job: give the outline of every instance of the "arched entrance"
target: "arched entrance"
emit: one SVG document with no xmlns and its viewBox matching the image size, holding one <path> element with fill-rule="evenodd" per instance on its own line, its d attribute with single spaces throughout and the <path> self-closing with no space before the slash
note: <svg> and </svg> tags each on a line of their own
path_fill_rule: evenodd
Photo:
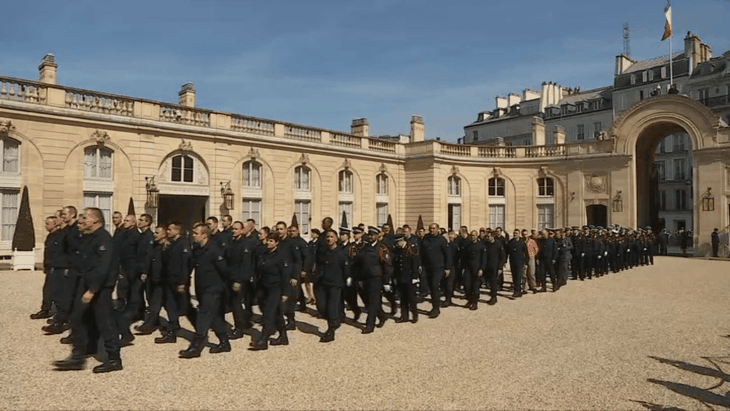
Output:
<svg viewBox="0 0 730 411">
<path fill-rule="evenodd" d="M 586 209 L 587 225 L 591 225 L 597 227 L 606 227 L 608 219 L 607 206 L 602 204 L 593 204 L 587 206 Z"/>
<path fill-rule="evenodd" d="M 159 198 L 159 206 L 157 210 L 157 221 L 164 224 L 176 221 L 182 223 L 183 231 L 191 231 L 193 226 L 196 222 L 205 221 L 209 199 L 209 175 L 207 167 L 200 157 L 191 151 L 177 150 L 166 157 L 163 161 L 156 176 L 156 180 L 160 191 Z"/>
</svg>

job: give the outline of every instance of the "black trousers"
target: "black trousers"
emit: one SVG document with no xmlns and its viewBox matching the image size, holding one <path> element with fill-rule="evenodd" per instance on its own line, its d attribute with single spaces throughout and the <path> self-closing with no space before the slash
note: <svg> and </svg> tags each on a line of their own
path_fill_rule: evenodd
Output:
<svg viewBox="0 0 730 411">
<path fill-rule="evenodd" d="M 539 280 L 540 280 L 544 289 L 547 285 L 546 281 L 548 273 L 552 284 L 554 288 L 557 284 L 557 281 L 555 272 L 555 268 L 551 260 L 544 260 L 540 259 L 540 267 L 538 271 Z"/>
<path fill-rule="evenodd" d="M 261 300 L 263 316 L 263 323 L 262 334 L 266 337 L 273 335 L 277 330 L 281 330 L 285 328 L 284 315 L 283 309 L 285 304 L 282 301 L 282 290 L 281 286 L 276 287 L 267 287 L 263 286 L 261 289 Z"/>
<path fill-rule="evenodd" d="M 426 275 L 427 285 L 430 292 L 432 306 L 432 310 L 436 312 L 440 312 L 440 304 L 441 296 L 440 287 L 444 274 L 444 267 L 430 267 L 426 269 Z"/>
<path fill-rule="evenodd" d="M 416 297 L 417 286 L 408 281 L 404 282 L 397 282 L 397 291 L 400 299 L 401 317 L 405 319 L 409 319 L 409 311 L 415 320 L 418 318 L 418 309 Z"/>
<path fill-rule="evenodd" d="M 340 327 L 341 321 L 340 303 L 342 299 L 342 288 L 334 286 L 315 283 L 314 286 L 314 290 L 316 297 L 316 301 L 317 309 L 320 315 L 327 320 L 329 330 L 330 329 L 336 329 Z"/>
<path fill-rule="evenodd" d="M 86 290 L 82 280 L 78 278 L 73 300 L 73 309 L 71 315 L 71 319 L 73 346 L 73 355 L 77 357 L 83 356 L 92 351 L 100 335 L 104 342 L 104 348 L 110 360 L 120 359 L 119 334 L 115 326 L 111 288 L 104 288 L 98 291 L 89 303 L 83 303 L 81 299 Z"/>
<path fill-rule="evenodd" d="M 174 332 L 180 329 L 179 316 L 186 316 L 194 327 L 196 326 L 197 312 L 191 305 L 191 298 L 187 284 L 183 293 L 178 292 L 178 284 L 166 282 L 164 290 L 164 305 L 168 315 L 168 321 L 167 332 Z"/>
<path fill-rule="evenodd" d="M 521 293 L 522 289 L 522 274 L 524 270 L 525 262 L 524 260 L 510 260 L 510 267 L 512 278 L 513 289 L 513 293 L 518 294 L 516 293 Z"/>
<path fill-rule="evenodd" d="M 375 326 L 376 318 L 380 317 L 384 317 L 384 313 L 382 309 L 382 277 L 372 277 L 362 281 L 365 298 L 365 303 L 367 308 L 368 314 L 366 322 L 366 328 L 372 328 Z"/>
<path fill-rule="evenodd" d="M 441 281 L 441 286 L 443 290 L 446 301 L 451 301 L 453 296 L 456 273 L 452 271 L 449 276 L 444 276 Z"/>
<path fill-rule="evenodd" d="M 463 281 L 464 279 L 464 290 L 466 298 L 469 302 L 475 302 L 479 299 L 480 291 L 481 280 L 478 274 L 479 269 L 472 269 L 466 268 L 464 271 Z"/>
<path fill-rule="evenodd" d="M 490 291 L 490 297 L 496 297 L 499 289 L 499 282 L 498 269 L 493 269 L 487 268 L 485 272 L 486 280 L 488 282 Z"/>
<path fill-rule="evenodd" d="M 207 337 L 208 330 L 212 328 L 219 339 L 227 339 L 227 329 L 224 318 L 225 310 L 223 302 L 223 291 L 213 291 L 209 290 L 203 292 L 199 298 L 199 302 L 198 313 L 195 326 L 196 332 L 196 338 L 203 339 Z"/>
<path fill-rule="evenodd" d="M 73 274 L 67 269 L 57 268 L 50 268 L 46 276 L 46 282 L 44 285 L 44 296 L 42 309 L 50 310 L 53 303 L 56 307 L 56 311 L 54 319 L 55 323 L 64 323 L 69 321 L 72 300 L 75 289 L 75 277 L 72 277 Z M 48 285 L 48 290 L 45 289 Z"/>
<path fill-rule="evenodd" d="M 145 285 L 150 289 L 149 296 L 149 312 L 145 322 L 156 326 L 159 322 L 159 314 L 164 303 L 165 289 L 165 284 L 161 283 L 152 283 L 151 279 L 148 278 Z"/>
</svg>

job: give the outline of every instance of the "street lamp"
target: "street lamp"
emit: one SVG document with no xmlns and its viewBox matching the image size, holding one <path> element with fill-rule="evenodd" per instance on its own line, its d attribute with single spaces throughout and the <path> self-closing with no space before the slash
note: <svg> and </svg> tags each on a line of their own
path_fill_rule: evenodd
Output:
<svg viewBox="0 0 730 411">
<path fill-rule="evenodd" d="M 225 208 L 228 210 L 234 210 L 233 204 L 234 194 L 230 186 L 230 180 L 227 182 L 221 182 L 221 193 L 223 197 L 224 201 Z"/>
<path fill-rule="evenodd" d="M 145 177 L 146 183 L 147 199 L 146 204 L 146 208 L 158 208 L 159 196 L 159 190 L 156 185 L 154 180 L 154 176 L 150 177 Z"/>
</svg>

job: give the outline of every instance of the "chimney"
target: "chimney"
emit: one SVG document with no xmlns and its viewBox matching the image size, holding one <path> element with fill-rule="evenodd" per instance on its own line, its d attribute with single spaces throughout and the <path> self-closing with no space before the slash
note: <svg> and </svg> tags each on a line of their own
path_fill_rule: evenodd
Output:
<svg viewBox="0 0 730 411">
<path fill-rule="evenodd" d="M 635 61 L 625 54 L 621 54 L 617 56 L 616 55 L 616 59 L 615 76 L 621 75 L 626 72 L 626 71 Z"/>
<path fill-rule="evenodd" d="M 188 107 L 196 107 L 195 91 L 194 86 L 192 82 L 188 82 L 183 85 L 181 90 L 179 93 L 179 104 Z"/>
<path fill-rule="evenodd" d="M 516 104 L 518 104 L 522 101 L 521 96 L 521 95 L 514 93 L 509 93 L 507 99 L 508 97 L 508 106 L 510 107 Z"/>
<path fill-rule="evenodd" d="M 57 69 L 58 65 L 55 62 L 55 56 L 49 53 L 45 55 L 39 67 L 40 78 L 39 81 L 43 83 L 57 85 Z"/>
<path fill-rule="evenodd" d="M 532 145 L 536 145 L 540 146 L 545 145 L 546 139 L 545 126 L 543 120 L 539 117 L 533 117 L 531 128 L 532 128 Z"/>
<path fill-rule="evenodd" d="M 351 134 L 358 136 L 365 137 L 369 137 L 369 123 L 366 118 L 359 118 L 353 120 L 351 126 Z"/>
<path fill-rule="evenodd" d="M 561 127 L 563 126 L 556 125 L 555 128 L 553 135 L 553 144 L 560 145 L 565 144 L 566 134 L 565 128 Z"/>
<path fill-rule="evenodd" d="M 410 123 L 411 127 L 410 136 L 411 142 L 419 142 L 425 140 L 425 125 L 424 121 L 422 117 L 417 115 L 413 115 Z"/>
</svg>

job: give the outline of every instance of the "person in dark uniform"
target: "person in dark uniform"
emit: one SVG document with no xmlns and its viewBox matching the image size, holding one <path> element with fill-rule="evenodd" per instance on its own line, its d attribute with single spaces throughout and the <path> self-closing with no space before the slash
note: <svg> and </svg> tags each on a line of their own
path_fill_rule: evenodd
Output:
<svg viewBox="0 0 730 411">
<path fill-rule="evenodd" d="M 73 206 L 67 206 L 62 209 L 61 214 L 61 221 L 62 227 L 60 231 L 63 235 L 60 247 L 64 252 L 68 270 L 64 271 L 64 275 L 58 277 L 59 281 L 57 297 L 57 306 L 62 309 L 57 312 L 52 324 L 47 325 L 42 327 L 42 330 L 48 334 L 61 334 L 70 327 L 70 318 L 76 286 L 77 278 L 79 274 L 81 261 L 78 257 L 78 251 L 80 246 L 81 234 L 78 227 L 77 216 L 77 209 Z M 65 343 L 72 343 L 70 336 L 61 339 Z"/>
<path fill-rule="evenodd" d="M 567 284 L 568 274 L 568 266 L 572 258 L 573 245 L 569 233 L 569 228 L 564 230 L 558 229 L 556 233 L 557 257 L 557 286 L 561 287 Z"/>
<path fill-rule="evenodd" d="M 456 272 L 456 267 L 459 257 L 459 248 L 460 242 L 455 231 L 451 230 L 448 233 L 447 249 L 449 254 L 449 259 L 451 262 L 451 266 L 446 267 L 452 274 L 443 278 L 442 282 L 442 286 L 445 298 L 441 305 L 442 308 L 449 307 L 452 303 L 452 298 L 454 293 Z"/>
<path fill-rule="evenodd" d="M 205 345 L 209 329 L 213 329 L 220 343 L 211 348 L 208 352 L 213 353 L 230 352 L 231 348 L 228 338 L 228 332 L 224 318 L 224 305 L 223 298 L 225 286 L 225 280 L 228 276 L 228 269 L 223 250 L 210 236 L 210 230 L 208 226 L 202 223 L 197 223 L 193 228 L 193 239 L 197 246 L 193 250 L 192 265 L 195 270 L 195 289 L 199 304 L 195 327 L 195 335 L 188 348 L 179 352 L 180 358 L 190 358 L 199 357 Z"/>
<path fill-rule="evenodd" d="M 327 320 L 328 327 L 324 335 L 320 339 L 320 343 L 332 342 L 335 338 L 335 331 L 340 327 L 341 319 L 341 291 L 350 275 L 349 268 L 349 257 L 346 251 L 339 246 L 337 233 L 330 229 L 323 233 L 326 250 L 318 254 L 315 273 L 313 278 L 315 283 L 314 288 L 316 293 L 317 309 L 320 315 Z"/>
<path fill-rule="evenodd" d="M 393 253 L 393 270 L 400 303 L 401 314 L 395 323 L 400 323 L 409 321 L 409 312 L 412 316 L 412 323 L 418 322 L 418 310 L 416 298 L 416 292 L 419 280 L 418 267 L 418 250 L 411 242 L 406 239 L 404 234 L 400 234 L 395 237 Z"/>
<path fill-rule="evenodd" d="M 493 305 L 497 303 L 497 294 L 499 290 L 499 279 L 498 275 L 499 265 L 503 260 L 505 252 L 502 243 L 497 241 L 498 231 L 493 231 L 485 236 L 486 257 L 486 261 L 484 273 L 489 286 L 490 294 L 490 300 L 486 303 L 489 305 Z"/>
<path fill-rule="evenodd" d="M 44 249 L 43 270 L 45 277 L 42 293 L 42 302 L 41 309 L 36 313 L 30 315 L 30 319 L 46 319 L 53 316 L 51 310 L 55 304 L 57 312 L 61 277 L 67 274 L 67 266 L 65 252 L 63 248 L 63 233 L 60 229 L 60 225 L 55 215 L 45 218 L 45 227 L 48 232 L 44 245 Z"/>
<path fill-rule="evenodd" d="M 97 208 L 86 208 L 79 223 L 79 229 L 83 236 L 80 240 L 77 257 L 79 270 L 71 316 L 73 343 L 72 353 L 67 359 L 54 362 L 58 370 L 79 370 L 84 368 L 89 345 L 96 343 L 96 333 L 102 337 L 108 360 L 92 369 L 96 374 L 123 369 L 120 354 L 119 335 L 114 323 L 112 293 L 115 282 L 114 273 L 112 269 L 112 258 L 113 248 L 110 234 L 104 228 L 103 212 Z"/>
<path fill-rule="evenodd" d="M 659 248 L 659 255 L 667 256 L 668 252 L 668 246 L 669 236 L 666 230 L 667 229 L 663 229 L 657 237 L 657 241 Z"/>
<path fill-rule="evenodd" d="M 233 236 L 225 253 L 230 272 L 227 285 L 227 300 L 231 307 L 234 320 L 234 328 L 228 334 L 229 339 L 237 339 L 242 338 L 244 331 L 252 327 L 252 308 L 255 295 L 255 279 L 256 251 L 259 241 L 253 234 L 253 224 L 236 221 L 232 225 Z"/>
<path fill-rule="evenodd" d="M 386 245 L 377 240 L 381 232 L 378 227 L 368 226 L 368 236 L 364 236 L 361 247 L 351 259 L 350 265 L 353 278 L 346 282 L 351 283 L 352 279 L 360 282 L 368 314 L 365 327 L 362 331 L 363 334 L 373 333 L 377 318 L 378 322 L 377 327 L 382 327 L 387 319 L 382 309 L 382 298 L 383 284 L 389 284 L 392 273 L 392 256 Z"/>
<path fill-rule="evenodd" d="M 346 252 L 350 261 L 351 269 L 351 279 L 346 283 L 346 287 L 342 289 L 343 299 L 342 313 L 344 314 L 345 307 L 345 303 L 353 313 L 353 317 L 354 321 L 358 321 L 361 314 L 361 309 L 358 303 L 357 295 L 359 291 L 362 295 L 363 290 L 359 286 L 357 279 L 359 279 L 359 274 L 352 269 L 352 264 L 356 256 L 365 245 L 362 239 L 364 233 L 362 229 L 356 226 L 352 230 L 353 241 L 352 241 L 346 245 L 342 245 Z M 340 228 L 340 238 L 342 239 L 343 228 Z M 363 296 L 363 301 L 365 300 L 365 296 Z"/>
<path fill-rule="evenodd" d="M 147 214 L 143 214 L 136 221 L 136 227 L 132 228 L 137 234 L 135 254 L 134 253 L 135 271 L 130 287 L 129 298 L 124 317 L 126 321 L 123 325 L 122 334 L 126 334 L 131 324 L 144 317 L 145 309 L 145 295 L 149 304 L 151 304 L 152 294 L 152 281 L 145 281 L 150 275 L 149 271 L 151 254 L 155 244 L 155 237 L 153 232 L 150 228 L 153 221 L 152 215 Z M 135 330 L 143 334 L 151 334 L 157 327 L 150 324 L 146 317 L 144 324 L 135 327 Z M 124 250 L 124 242 L 121 248 Z M 125 251 L 131 252 L 131 249 Z"/>
<path fill-rule="evenodd" d="M 161 331 L 162 335 L 153 341 L 158 344 L 175 343 L 177 334 L 180 328 L 179 315 L 187 315 L 194 327 L 196 315 L 194 310 L 190 304 L 190 296 L 189 292 L 191 269 L 191 251 L 188 238 L 181 235 L 182 229 L 182 223 L 175 221 L 167 225 L 166 235 L 169 246 L 167 253 L 167 263 L 163 265 L 162 281 L 164 306 L 168 316 L 167 327 Z"/>
<path fill-rule="evenodd" d="M 262 306 L 263 326 L 261 333 L 258 339 L 250 343 L 252 350 L 268 350 L 268 339 L 278 330 L 280 335 L 277 345 L 282 342 L 281 335 L 286 335 L 286 329 L 284 320 L 283 303 L 287 296 L 283 292 L 283 288 L 290 286 L 289 282 L 291 277 L 287 270 L 288 259 L 284 258 L 279 249 L 280 242 L 279 235 L 275 232 L 271 232 L 265 237 L 264 242 L 266 250 L 257 259 L 256 272 L 257 282 L 261 291 L 260 302 Z"/>
<path fill-rule="evenodd" d="M 276 224 L 275 228 L 280 240 L 278 247 L 279 252 L 285 261 L 285 270 L 290 279 L 288 288 L 285 285 L 282 291 L 287 298 L 284 304 L 284 312 L 287 322 L 286 326 L 288 331 L 296 329 L 295 320 L 295 315 L 298 292 L 300 279 L 303 266 L 302 255 L 302 242 L 290 238 L 288 228 L 285 222 L 280 221 Z"/>
<path fill-rule="evenodd" d="M 547 229 L 543 229 L 541 233 L 539 258 L 540 268 L 538 271 L 540 281 L 542 285 L 541 292 L 547 292 L 547 275 L 549 274 L 553 287 L 553 291 L 557 291 L 559 288 L 555 273 L 554 264 L 557 258 L 557 250 L 555 240 L 549 236 Z"/>
<path fill-rule="evenodd" d="M 307 241 L 300 236 L 300 231 L 298 225 L 291 225 L 287 228 L 288 234 L 288 238 L 296 245 L 296 249 L 299 253 L 299 258 L 301 262 L 300 274 L 298 278 L 299 283 L 296 288 L 296 299 L 292 301 L 296 308 L 296 303 L 299 303 L 298 311 L 307 312 L 306 304 L 313 304 L 315 299 L 313 295 L 311 278 L 312 268 L 314 264 L 312 250 L 310 250 Z"/>
<path fill-rule="evenodd" d="M 145 265 L 148 268 L 143 268 L 142 272 L 141 279 L 146 285 L 149 284 L 149 308 L 144 322 L 140 325 L 134 327 L 138 335 L 147 335 L 152 333 L 159 327 L 159 316 L 164 300 L 165 288 L 163 282 L 163 278 L 169 258 L 169 248 L 170 244 L 167 238 L 167 233 L 165 225 L 158 225 L 154 231 L 154 237 L 152 250 L 148 253 Z M 139 221 L 143 221 L 141 217 Z"/>
<path fill-rule="evenodd" d="M 511 297 L 518 298 L 522 296 L 522 276 L 527 258 L 527 248 L 524 240 L 520 235 L 520 231 L 515 229 L 512 237 L 507 243 L 505 247 L 512 275 L 513 293 Z"/>
<path fill-rule="evenodd" d="M 712 253 L 713 257 L 718 257 L 719 253 L 719 242 L 720 244 L 719 233 L 718 228 L 714 228 L 713 232 L 711 234 L 711 241 Z"/>
<path fill-rule="evenodd" d="M 232 229 L 233 219 L 231 215 L 226 214 L 222 217 L 220 221 L 222 230 L 218 233 L 222 236 L 217 239 L 224 249 L 228 245 L 229 245 L 231 240 L 234 235 Z"/>
<path fill-rule="evenodd" d="M 464 246 L 462 265 L 464 272 L 463 276 L 465 296 L 467 300 L 466 308 L 473 310 L 477 310 L 481 280 L 486 269 L 486 245 L 478 238 L 478 232 L 475 230 L 470 233 L 469 241 Z"/>
<path fill-rule="evenodd" d="M 438 317 L 440 313 L 441 298 L 440 286 L 442 278 L 451 274 L 451 270 L 446 268 L 452 265 L 446 239 L 440 233 L 439 224 L 433 223 L 429 226 L 430 234 L 423 238 L 421 247 L 423 268 L 431 297 L 432 310 L 428 313 L 429 318 L 434 318 Z"/>
</svg>

